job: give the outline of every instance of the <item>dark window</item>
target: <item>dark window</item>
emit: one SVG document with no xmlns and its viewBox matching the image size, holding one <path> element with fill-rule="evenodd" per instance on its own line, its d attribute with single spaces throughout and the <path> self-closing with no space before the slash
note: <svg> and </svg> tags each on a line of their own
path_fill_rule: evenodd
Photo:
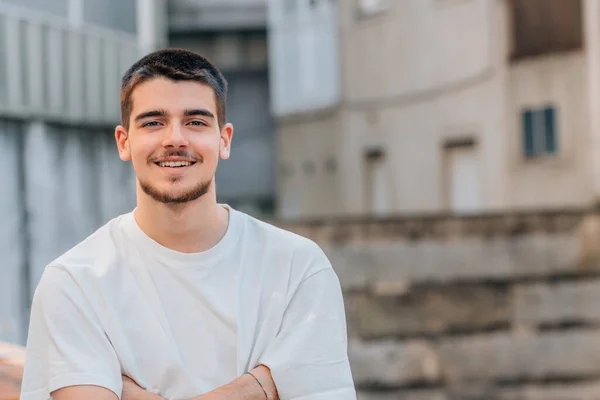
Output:
<svg viewBox="0 0 600 400">
<path fill-rule="evenodd" d="M 294 167 L 292 163 L 285 163 L 280 166 L 280 174 L 283 176 L 287 177 L 291 177 L 294 173 Z"/>
<path fill-rule="evenodd" d="M 513 45 L 511 59 L 517 59 L 555 52 L 566 51 L 581 48 L 583 43 L 582 0 L 509 0 L 512 13 L 513 31 Z"/>
<path fill-rule="evenodd" d="M 556 112 L 553 106 L 537 109 L 528 109 L 522 112 L 523 138 L 523 148 L 524 154 L 527 158 L 545 154 L 553 154 L 557 152 Z"/>
<path fill-rule="evenodd" d="M 305 161 L 303 164 L 303 169 L 306 175 L 314 175 L 316 171 L 315 163 L 312 161 Z"/>
<path fill-rule="evenodd" d="M 331 173 L 335 172 L 337 168 L 337 163 L 336 159 L 332 156 L 329 156 L 325 162 L 325 170 Z"/>
</svg>

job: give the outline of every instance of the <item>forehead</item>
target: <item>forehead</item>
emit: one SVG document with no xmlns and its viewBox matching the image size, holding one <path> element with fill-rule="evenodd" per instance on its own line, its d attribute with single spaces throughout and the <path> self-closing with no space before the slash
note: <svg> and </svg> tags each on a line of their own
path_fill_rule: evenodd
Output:
<svg viewBox="0 0 600 400">
<path fill-rule="evenodd" d="M 216 98 L 214 90 L 209 85 L 194 81 L 175 81 L 164 78 L 152 78 L 136 86 L 131 94 L 132 110 L 132 115 L 150 110 L 161 109 L 174 114 L 181 112 L 187 109 L 195 109 L 204 108 L 216 115 Z"/>
</svg>

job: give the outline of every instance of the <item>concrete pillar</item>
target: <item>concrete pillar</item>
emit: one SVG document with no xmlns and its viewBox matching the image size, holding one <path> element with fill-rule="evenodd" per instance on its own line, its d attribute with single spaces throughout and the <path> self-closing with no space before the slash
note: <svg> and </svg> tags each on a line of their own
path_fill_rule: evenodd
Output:
<svg viewBox="0 0 600 400">
<path fill-rule="evenodd" d="M 600 200 L 600 2 L 597 0 L 584 0 L 584 41 L 587 53 L 588 73 L 589 83 L 588 87 L 589 99 L 589 105 L 590 131 L 591 139 L 590 143 L 592 171 L 592 184 L 594 197 L 598 203 Z"/>
<path fill-rule="evenodd" d="M 68 5 L 68 15 L 69 21 L 72 26 L 80 28 L 84 26 L 84 7 L 83 0 L 69 0 Z"/>
<path fill-rule="evenodd" d="M 166 6 L 166 0 L 137 0 L 137 20 L 138 44 L 143 55 L 147 54 L 161 47 L 165 47 L 167 43 L 166 24 L 167 13 Z"/>
</svg>

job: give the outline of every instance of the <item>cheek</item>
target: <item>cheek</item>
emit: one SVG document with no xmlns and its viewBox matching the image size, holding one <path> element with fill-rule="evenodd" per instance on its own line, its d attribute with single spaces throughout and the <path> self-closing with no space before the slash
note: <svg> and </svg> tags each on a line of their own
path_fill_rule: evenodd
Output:
<svg viewBox="0 0 600 400">
<path fill-rule="evenodd" d="M 195 152 L 202 156 L 205 162 L 205 163 L 212 162 L 218 159 L 220 139 L 219 138 L 215 139 L 211 137 L 202 137 L 204 138 L 199 138 L 194 141 L 192 146 Z"/>
<path fill-rule="evenodd" d="M 148 159 L 152 154 L 151 149 L 147 146 L 141 146 L 139 142 L 130 147 L 131 161 L 135 169 L 136 168 L 142 168 L 148 165 Z"/>
</svg>

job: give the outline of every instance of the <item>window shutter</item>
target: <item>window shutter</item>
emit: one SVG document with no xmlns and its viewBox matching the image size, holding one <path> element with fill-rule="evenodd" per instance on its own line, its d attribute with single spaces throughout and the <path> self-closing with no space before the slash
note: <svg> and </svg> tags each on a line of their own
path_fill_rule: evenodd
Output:
<svg viewBox="0 0 600 400">
<path fill-rule="evenodd" d="M 530 109 L 522 113 L 523 133 L 523 144 L 524 154 L 526 157 L 530 157 L 534 155 L 534 150 L 533 123 L 533 113 Z"/>
<path fill-rule="evenodd" d="M 545 144 L 545 151 L 549 153 L 555 153 L 557 150 L 556 141 L 555 116 L 555 109 L 551 107 L 544 108 Z"/>
</svg>

